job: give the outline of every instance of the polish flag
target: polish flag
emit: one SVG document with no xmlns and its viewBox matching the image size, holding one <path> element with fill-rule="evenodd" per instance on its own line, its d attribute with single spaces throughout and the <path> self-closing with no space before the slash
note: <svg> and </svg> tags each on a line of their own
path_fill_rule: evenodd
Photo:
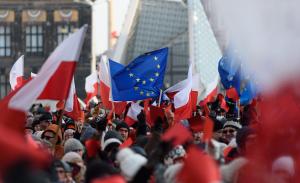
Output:
<svg viewBox="0 0 300 183">
<path fill-rule="evenodd" d="M 82 111 L 78 99 L 76 92 L 75 84 L 74 80 L 74 76 L 73 78 L 70 89 L 68 97 L 66 101 L 65 108 L 64 110 L 66 115 L 70 117 L 74 120 L 76 121 L 80 121 L 82 117 Z"/>
<path fill-rule="evenodd" d="M 194 74 L 196 75 L 192 76 L 192 66 L 190 66 L 189 69 L 188 74 L 188 78 L 167 89 L 164 93 L 177 93 L 174 95 L 174 99 L 175 117 L 174 115 L 175 121 L 179 121 L 182 119 L 187 119 L 191 117 L 192 113 L 196 108 L 197 103 L 197 99 L 200 92 L 201 94 L 203 90 L 204 89 L 200 79 L 200 75 L 198 74 Z"/>
<path fill-rule="evenodd" d="M 9 103 L 9 107 L 23 111 L 27 111 L 36 99 L 66 100 L 70 92 L 70 88 L 72 81 L 76 64 L 79 59 L 80 54 L 84 39 L 87 28 L 87 26 L 84 26 L 76 32 L 71 35 L 60 44 L 49 57 L 45 62 L 37 76 L 31 80 L 15 94 L 12 98 Z"/>
<path fill-rule="evenodd" d="M 218 76 L 210 83 L 209 83 L 204 91 L 200 96 L 200 101 L 201 99 L 200 106 L 204 106 L 205 105 L 209 102 L 213 102 L 218 93 L 218 86 L 219 80 L 219 76 Z"/>
<path fill-rule="evenodd" d="M 130 108 L 129 108 L 126 116 L 124 121 L 130 126 L 134 124 L 134 123 L 138 121 L 137 117 L 140 112 L 141 112 L 142 109 L 143 111 L 143 107 L 142 107 L 137 103 L 132 102 Z"/>
<path fill-rule="evenodd" d="M 73 74 L 75 62 L 78 60 L 83 42 L 87 26 L 85 26 L 65 40 L 51 55 L 46 61 L 35 78 L 29 81 L 24 85 L 12 92 L 2 100 L 0 102 L 0 130 L 1 134 L 0 141 L 0 145 L 3 155 L 0 159 L 1 163 L 0 167 L 0 171 L 7 169 L 8 166 L 13 164 L 21 157 L 25 158 L 33 163 L 37 160 L 45 160 L 45 153 L 39 149 L 35 150 L 30 144 L 26 143 L 24 136 L 24 122 L 26 118 L 26 113 L 34 102 L 41 96 L 48 96 L 48 98 L 53 99 L 63 100 L 67 98 L 64 94 L 68 94 Z M 57 87 L 61 87 L 58 92 Z M 61 72 L 59 71 L 70 71 L 68 72 Z M 58 81 L 58 84 L 53 82 Z M 50 91 L 44 91 L 48 89 Z M 67 91 L 63 90 L 67 88 Z M 58 93 L 56 95 L 54 91 Z"/>
<path fill-rule="evenodd" d="M 97 96 L 99 89 L 99 85 L 98 76 L 96 72 L 95 72 L 93 73 L 87 77 L 86 76 L 85 83 L 85 88 L 86 94 L 87 96 L 85 100 L 84 100 L 87 105 L 89 101 L 95 96 Z"/>
<path fill-rule="evenodd" d="M 24 55 L 22 55 L 14 64 L 10 72 L 9 79 L 12 90 L 14 90 L 19 87 L 23 84 L 24 68 Z"/>
<path fill-rule="evenodd" d="M 112 102 L 109 100 L 110 96 L 110 82 L 109 73 L 107 65 L 106 60 L 102 59 L 100 62 L 99 69 L 100 87 L 100 94 L 101 100 L 103 104 L 104 107 L 108 109 L 112 109 Z"/>
<path fill-rule="evenodd" d="M 38 75 L 36 74 L 32 72 L 31 71 L 30 76 L 31 79 L 36 77 Z"/>
<path fill-rule="evenodd" d="M 121 115 L 124 111 L 126 107 L 127 103 L 125 102 L 112 102 L 110 99 L 110 86 L 111 86 L 109 70 L 107 66 L 106 60 L 103 58 L 100 63 L 99 68 L 100 88 L 100 95 L 103 106 L 107 109 L 113 110 L 116 114 Z"/>
</svg>

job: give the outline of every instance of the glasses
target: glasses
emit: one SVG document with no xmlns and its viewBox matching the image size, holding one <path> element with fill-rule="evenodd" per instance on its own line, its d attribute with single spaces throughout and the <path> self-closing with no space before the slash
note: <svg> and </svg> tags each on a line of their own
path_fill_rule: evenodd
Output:
<svg viewBox="0 0 300 183">
<path fill-rule="evenodd" d="M 233 129 L 229 129 L 227 130 L 223 130 L 222 133 L 225 134 L 230 133 L 234 133 L 236 131 Z"/>
</svg>

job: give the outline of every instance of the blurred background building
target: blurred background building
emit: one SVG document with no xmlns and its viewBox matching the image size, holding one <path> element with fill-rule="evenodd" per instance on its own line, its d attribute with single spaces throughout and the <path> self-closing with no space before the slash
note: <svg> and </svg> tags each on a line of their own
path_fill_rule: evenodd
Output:
<svg viewBox="0 0 300 183">
<path fill-rule="evenodd" d="M 214 18 L 214 0 L 93 0 L 0 0 L 0 99 L 10 91 L 8 79 L 8 74 L 14 62 L 20 55 L 25 54 L 25 77 L 29 76 L 31 72 L 37 73 L 44 61 L 59 43 L 70 33 L 85 24 L 90 25 L 75 75 L 76 88 L 80 98 L 85 98 L 84 83 L 84 78 L 96 69 L 96 62 L 100 60 L 101 55 L 105 55 L 125 65 L 140 54 L 164 47 L 169 47 L 169 57 L 165 80 L 165 87 L 168 87 L 187 77 L 188 61 L 193 60 L 196 64 L 195 71 L 201 74 L 202 83 L 206 85 L 212 81 L 218 76 L 217 65 L 226 44 L 225 33 L 221 28 L 222 22 Z"/>
<path fill-rule="evenodd" d="M 10 91 L 9 78 L 9 72 L 12 66 L 19 56 L 23 54 L 25 55 L 25 75 L 28 79 L 30 72 L 37 73 L 41 66 L 49 55 L 59 43 L 63 41 L 67 36 L 78 28 L 85 24 L 91 25 L 91 6 L 88 4 L 75 2 L 71 0 L 35 0 L 1 0 L 0 3 L 0 83 L 0 99 Z M 75 79 L 77 88 L 84 88 L 84 77 L 90 73 L 91 47 L 91 28 L 89 28 L 79 62 L 76 73 Z M 79 95 L 84 96 L 83 90 L 79 90 Z"/>
</svg>

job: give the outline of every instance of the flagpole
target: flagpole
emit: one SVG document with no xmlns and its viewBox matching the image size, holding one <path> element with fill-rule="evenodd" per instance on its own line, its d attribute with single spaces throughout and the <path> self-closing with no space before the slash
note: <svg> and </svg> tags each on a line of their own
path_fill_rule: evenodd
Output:
<svg viewBox="0 0 300 183">
<path fill-rule="evenodd" d="M 115 116 L 115 106 L 113 101 L 112 100 L 112 105 L 113 115 L 113 119 L 117 118 Z"/>
<path fill-rule="evenodd" d="M 159 108 L 161 104 L 162 90 L 163 89 L 160 89 L 160 93 L 159 98 L 158 106 Z"/>
<path fill-rule="evenodd" d="M 239 98 L 237 102 L 238 116 L 237 116 L 239 123 L 240 121 L 240 116 L 241 118 L 240 111 L 240 100 Z"/>
</svg>

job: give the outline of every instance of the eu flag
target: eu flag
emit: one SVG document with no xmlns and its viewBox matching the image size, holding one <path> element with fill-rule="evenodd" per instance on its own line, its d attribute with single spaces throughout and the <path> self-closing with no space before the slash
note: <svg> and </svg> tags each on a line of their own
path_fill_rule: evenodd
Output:
<svg viewBox="0 0 300 183">
<path fill-rule="evenodd" d="M 242 73 L 241 62 L 242 61 L 238 60 L 237 55 L 229 51 L 224 54 L 224 55 L 220 60 L 219 62 L 218 69 L 220 75 L 221 81 L 225 89 L 235 88 L 238 93 L 240 97 L 240 103 L 243 105 L 249 103 L 256 95 L 256 88 L 252 79 L 244 73 Z"/>
<path fill-rule="evenodd" d="M 120 64 L 109 59 L 109 63 L 111 78 L 111 85 L 112 97 L 114 101 L 123 101 L 142 100 L 148 98 L 154 98 L 159 97 L 161 88 L 162 88 L 165 73 L 166 65 L 167 67 L 168 48 L 164 48 L 162 49 L 146 53 L 138 57 L 126 66 Z"/>
</svg>

